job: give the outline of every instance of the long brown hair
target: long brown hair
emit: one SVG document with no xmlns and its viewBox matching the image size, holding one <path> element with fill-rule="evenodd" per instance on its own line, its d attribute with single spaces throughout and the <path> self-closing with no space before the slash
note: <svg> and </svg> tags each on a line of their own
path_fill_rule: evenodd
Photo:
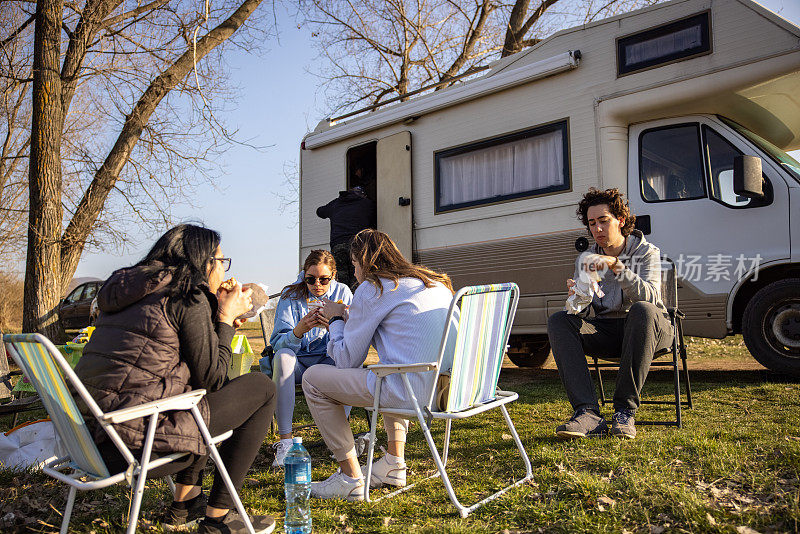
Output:
<svg viewBox="0 0 800 534">
<path fill-rule="evenodd" d="M 330 251 L 319 249 L 311 251 L 305 260 L 303 267 L 304 276 L 310 267 L 317 265 L 327 265 L 331 271 L 332 278 L 334 278 L 337 272 L 335 260 Z M 307 299 L 310 295 L 306 282 L 303 278 L 299 282 L 285 286 L 281 293 L 281 298 L 287 297 L 297 299 Z"/>
<path fill-rule="evenodd" d="M 431 270 L 421 265 L 414 265 L 405 258 L 387 234 L 373 229 L 364 229 L 354 236 L 351 242 L 351 256 L 354 262 L 358 262 L 361 267 L 364 278 L 376 287 L 382 295 L 383 288 L 380 278 L 391 279 L 395 284 L 394 290 L 399 286 L 399 279 L 403 277 L 413 277 L 422 281 L 426 287 L 433 287 L 436 282 L 440 282 L 452 292 L 452 284 L 448 275 Z"/>
</svg>

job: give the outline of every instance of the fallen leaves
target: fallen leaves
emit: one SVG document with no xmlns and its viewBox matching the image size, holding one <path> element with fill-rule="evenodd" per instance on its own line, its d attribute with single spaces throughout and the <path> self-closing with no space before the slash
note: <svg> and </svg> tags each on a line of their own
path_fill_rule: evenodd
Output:
<svg viewBox="0 0 800 534">
<path fill-rule="evenodd" d="M 605 495 L 598 498 L 598 504 L 610 507 L 614 507 L 616 505 L 616 501 L 613 499 Z"/>
<path fill-rule="evenodd" d="M 720 480 L 709 483 L 699 480 L 695 482 L 695 486 L 709 496 L 710 500 L 715 506 L 727 509 L 734 513 L 739 514 L 745 511 L 751 511 L 766 512 L 771 506 L 772 496 L 761 496 L 750 493 L 746 493 L 740 485 L 733 481 L 729 480 Z"/>
</svg>

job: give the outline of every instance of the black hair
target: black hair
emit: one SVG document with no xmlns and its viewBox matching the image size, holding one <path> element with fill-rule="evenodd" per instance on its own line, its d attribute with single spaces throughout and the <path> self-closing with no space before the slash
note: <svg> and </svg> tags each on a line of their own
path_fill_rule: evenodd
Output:
<svg viewBox="0 0 800 534">
<path fill-rule="evenodd" d="M 137 265 L 151 271 L 154 277 L 169 273 L 172 278 L 168 285 L 171 295 L 185 295 L 194 287 L 208 281 L 208 269 L 217 248 L 221 241 L 220 234 L 214 230 L 190 224 L 180 224 L 170 229 L 159 238 L 144 258 Z"/>
</svg>

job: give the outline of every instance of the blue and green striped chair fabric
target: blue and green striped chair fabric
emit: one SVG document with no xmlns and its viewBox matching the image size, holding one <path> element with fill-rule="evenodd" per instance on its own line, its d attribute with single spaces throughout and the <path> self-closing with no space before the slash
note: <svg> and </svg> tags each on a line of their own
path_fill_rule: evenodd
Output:
<svg viewBox="0 0 800 534">
<path fill-rule="evenodd" d="M 508 283 L 482 286 L 472 286 L 463 291 L 460 302 L 458 327 L 452 365 L 450 386 L 446 412 L 457 412 L 495 399 L 497 385 L 511 321 L 512 306 L 515 294 L 518 290 L 516 284 Z"/>
<path fill-rule="evenodd" d="M 94 477 L 103 478 L 110 476 L 106 466 L 64 379 L 62 369 L 69 365 L 51 343 L 39 334 L 12 334 L 3 336 L 3 341 L 14 349 L 24 374 L 32 382 L 55 426 L 60 437 L 70 456 L 72 466 Z"/>
</svg>

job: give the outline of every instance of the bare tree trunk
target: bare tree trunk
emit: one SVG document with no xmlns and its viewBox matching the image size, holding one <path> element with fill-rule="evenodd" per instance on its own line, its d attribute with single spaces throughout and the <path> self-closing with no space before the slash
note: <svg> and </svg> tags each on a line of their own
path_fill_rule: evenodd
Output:
<svg viewBox="0 0 800 534">
<path fill-rule="evenodd" d="M 538 39 L 526 39 L 525 37 L 528 32 L 533 26 L 545 13 L 549 8 L 560 0 L 542 0 L 538 7 L 534 10 L 530 17 L 526 16 L 532 0 L 516 0 L 511 12 L 501 57 L 506 57 L 538 42 Z"/>
<path fill-rule="evenodd" d="M 32 100 L 33 110 L 29 180 L 29 192 L 30 202 L 27 256 L 24 295 L 23 330 L 27 332 L 40 332 L 54 339 L 58 333 L 56 307 L 61 295 L 61 239 L 63 211 L 61 200 L 62 178 L 60 154 L 62 115 L 60 65 L 60 35 L 63 16 L 63 2 L 59 0 L 39 0 L 37 4 L 34 43 L 33 88 Z"/>
</svg>

